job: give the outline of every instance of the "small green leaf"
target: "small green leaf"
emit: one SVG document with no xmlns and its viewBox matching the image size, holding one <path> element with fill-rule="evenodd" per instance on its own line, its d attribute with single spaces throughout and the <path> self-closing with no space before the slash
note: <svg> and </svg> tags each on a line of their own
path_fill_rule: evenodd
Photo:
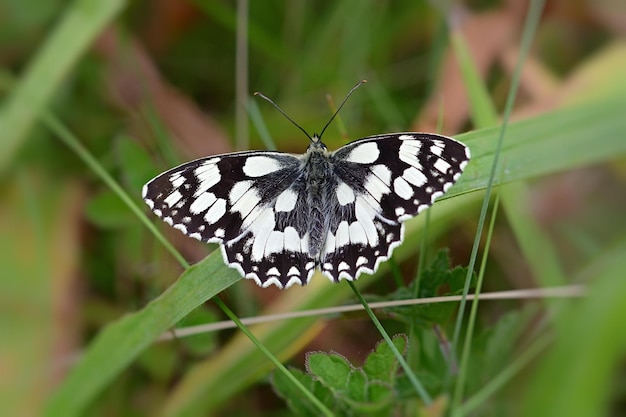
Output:
<svg viewBox="0 0 626 417">
<path fill-rule="evenodd" d="M 421 273 L 419 283 L 420 287 L 419 296 L 423 298 L 448 295 L 456 295 L 462 293 L 465 279 L 467 272 L 467 268 L 457 267 L 450 270 L 450 262 L 447 250 L 442 249 L 437 254 L 429 266 Z M 398 319 L 426 326 L 437 324 L 444 325 L 448 320 L 459 303 L 449 302 L 445 303 L 430 304 L 390 308 L 389 311 L 396 315 Z M 414 297 L 416 281 L 407 287 L 401 287 L 385 299 L 397 300 L 410 299 Z"/>
<path fill-rule="evenodd" d="M 307 354 L 306 360 L 307 368 L 311 374 L 317 377 L 322 384 L 336 392 L 341 392 L 346 390 L 350 376 L 354 368 L 346 358 L 334 352 L 329 354 L 318 352 Z"/>
<path fill-rule="evenodd" d="M 395 379 L 398 368 L 398 364 L 394 355 L 386 342 L 380 341 L 373 352 L 369 354 L 364 363 L 363 368 L 367 376 L 370 381 L 380 381 L 392 384 Z M 405 335 L 395 335 L 392 340 L 397 349 L 404 354 L 408 344 L 408 340 Z"/>
<path fill-rule="evenodd" d="M 390 404 L 392 399 L 396 398 L 396 394 L 392 386 L 389 385 L 380 381 L 371 381 L 367 387 L 368 391 L 367 393 L 370 402 L 381 405 L 386 405 Z"/>
<path fill-rule="evenodd" d="M 367 388 L 367 377 L 364 372 L 360 369 L 355 369 L 348 375 L 348 382 L 346 386 L 346 390 L 345 395 L 351 400 L 358 402 L 364 402 L 368 401 Z"/>
</svg>

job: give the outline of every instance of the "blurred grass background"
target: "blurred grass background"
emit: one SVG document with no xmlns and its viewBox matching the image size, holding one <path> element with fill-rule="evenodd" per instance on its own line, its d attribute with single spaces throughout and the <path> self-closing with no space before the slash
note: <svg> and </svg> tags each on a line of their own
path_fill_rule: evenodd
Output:
<svg viewBox="0 0 626 417">
<path fill-rule="evenodd" d="M 498 130 L 476 130 L 490 127 L 490 118 L 476 117 L 476 104 L 468 99 L 468 89 L 481 86 L 463 79 L 451 41 L 449 21 L 457 25 L 496 112 L 502 111 L 517 57 L 526 1 L 469 1 L 435 6 L 427 1 L 249 2 L 247 13 L 247 57 L 236 60 L 238 20 L 244 1 L 188 1 L 0 0 L 0 263 L 3 272 L 0 282 L 0 408 L 3 415 L 39 415 L 50 400 L 71 394 L 77 385 L 94 386 L 76 412 L 94 415 L 289 415 L 267 383 L 268 362 L 236 330 L 136 348 L 137 358 L 124 351 L 119 373 L 97 380 L 113 366 L 104 355 L 99 369 L 87 363 L 74 386 L 66 382 L 73 365 L 106 325 L 149 304 L 172 284 L 183 270 L 91 168 L 87 167 L 44 121 L 52 114 L 66 126 L 138 204 L 142 184 L 159 172 L 185 160 L 241 148 L 263 149 L 259 126 L 236 114 L 237 104 L 259 111 L 279 150 L 302 153 L 308 140 L 267 104 L 249 97 L 257 89 L 270 97 L 309 132 L 320 131 L 331 113 L 327 93 L 337 102 L 358 79 L 368 79 L 324 137 L 331 150 L 357 137 L 398 130 L 440 131 L 467 141 L 476 157 L 453 197 L 434 206 L 427 245 L 427 257 L 443 246 L 449 246 L 453 264 L 468 264 L 481 195 L 484 181 Z M 511 129 L 510 148 L 503 159 L 503 179 L 525 179 L 508 187 L 508 205 L 496 224 L 485 280 L 486 291 L 575 283 L 596 283 L 588 298 L 557 306 L 547 302 L 489 302 L 481 305 L 480 324 L 486 328 L 508 314 L 529 315 L 518 334 L 503 335 L 510 345 L 506 351 L 484 348 L 475 355 L 498 371 L 545 320 L 550 320 L 553 349 L 491 399 L 482 401 L 482 410 L 504 415 L 618 415 L 626 413 L 623 318 L 626 189 L 624 164 L 626 131 L 620 110 L 626 101 L 626 6 L 616 0 L 547 3 L 521 78 L 513 121 L 525 120 Z M 282 360 L 302 368 L 303 351 L 334 350 L 358 363 L 374 346 L 379 337 L 364 316 L 339 320 L 301 319 L 280 325 L 253 328 Z M 332 306 L 349 300 L 349 290 L 317 277 L 310 287 L 283 292 L 258 288 L 248 281 L 239 281 L 220 296 L 242 317 L 269 312 Z M 407 226 L 407 243 L 398 250 L 396 267 L 407 282 L 414 275 L 424 222 L 421 217 Z M 166 236 L 191 264 L 202 260 L 211 249 L 164 227 Z M 225 318 L 210 301 L 183 318 L 183 326 Z M 376 277 L 357 281 L 370 292 L 384 294 L 396 288 L 385 267 Z M 546 315 L 525 313 L 530 308 L 545 308 Z M 163 310 L 163 320 L 175 320 L 176 314 Z M 486 381 L 470 382 L 470 394 Z M 181 289 L 192 293 L 201 280 Z M 403 329 L 389 320 L 390 328 Z"/>
</svg>

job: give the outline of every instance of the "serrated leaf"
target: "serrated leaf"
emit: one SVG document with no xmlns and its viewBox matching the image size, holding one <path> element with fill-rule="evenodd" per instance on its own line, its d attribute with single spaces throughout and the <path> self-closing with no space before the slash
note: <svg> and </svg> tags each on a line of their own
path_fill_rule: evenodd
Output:
<svg viewBox="0 0 626 417">
<path fill-rule="evenodd" d="M 374 351 L 368 355 L 362 368 L 370 381 L 376 380 L 392 384 L 395 379 L 398 368 L 398 363 L 388 344 L 381 340 L 377 345 Z M 392 338 L 393 343 L 400 352 L 404 354 L 408 343 L 406 336 L 402 335 L 397 335 Z"/>
<path fill-rule="evenodd" d="M 450 269 L 450 262 L 447 249 L 441 249 L 436 255 L 430 265 L 421 273 L 419 285 L 419 296 L 423 298 L 438 296 L 461 294 L 463 289 L 467 273 L 467 268 L 457 267 Z M 458 303 L 449 302 L 447 303 L 426 304 L 411 306 L 390 308 L 387 310 L 396 315 L 398 319 L 403 319 L 408 322 L 425 326 L 436 324 L 442 325 L 446 323 L 455 309 Z M 414 298 L 416 281 L 407 287 L 400 288 L 384 299 L 399 300 Z"/>
<path fill-rule="evenodd" d="M 306 361 L 307 369 L 312 374 L 319 379 L 320 382 L 332 390 L 338 392 L 345 391 L 351 374 L 354 368 L 346 358 L 334 352 L 329 354 L 317 352 L 307 354 Z"/>
<path fill-rule="evenodd" d="M 357 402 L 364 402 L 368 401 L 367 388 L 367 384 L 368 380 L 364 372 L 360 369 L 355 369 L 348 375 L 348 382 L 346 386 L 345 396 L 350 399 Z"/>
<path fill-rule="evenodd" d="M 371 381 L 367 387 L 368 391 L 368 397 L 371 402 L 377 404 L 382 404 L 386 405 L 390 403 L 393 398 L 396 398 L 396 393 L 392 386 L 381 381 Z"/>
</svg>

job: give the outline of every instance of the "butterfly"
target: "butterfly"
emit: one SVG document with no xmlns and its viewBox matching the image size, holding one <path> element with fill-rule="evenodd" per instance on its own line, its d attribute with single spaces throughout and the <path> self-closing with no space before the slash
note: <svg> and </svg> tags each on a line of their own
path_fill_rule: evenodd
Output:
<svg viewBox="0 0 626 417">
<path fill-rule="evenodd" d="M 319 135 L 310 136 L 286 115 L 284 115 L 309 137 L 310 143 L 305 153 L 300 155 L 269 151 L 245 151 L 205 157 L 178 166 L 155 177 L 143 187 L 143 199 L 152 211 L 170 226 L 195 239 L 219 244 L 225 263 L 262 287 L 273 285 L 286 289 L 294 284 L 306 285 L 318 269 L 334 283 L 342 279 L 355 280 L 363 273 L 373 273 L 403 240 L 405 222 L 430 206 L 457 181 L 470 159 L 470 148 L 455 139 L 437 134 L 412 132 L 381 134 L 357 140 L 330 152 L 321 140 L 322 134 L 350 95 L 362 82 L 354 87 Z M 283 113 L 281 109 L 265 96 L 261 95 Z"/>
</svg>

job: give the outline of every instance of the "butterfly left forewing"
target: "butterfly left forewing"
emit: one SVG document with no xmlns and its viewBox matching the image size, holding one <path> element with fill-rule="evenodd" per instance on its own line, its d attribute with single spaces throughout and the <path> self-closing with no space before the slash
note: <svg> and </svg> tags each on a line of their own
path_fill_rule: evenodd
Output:
<svg viewBox="0 0 626 417">
<path fill-rule="evenodd" d="M 399 133 L 369 137 L 355 141 L 334 152 L 331 157 L 338 185 L 329 198 L 337 200 L 334 204 L 328 204 L 332 211 L 327 215 L 330 219 L 325 249 L 320 262 L 323 273 L 336 281 L 342 278 L 356 279 L 361 272 L 373 273 L 380 263 L 390 257 L 393 250 L 403 239 L 403 222 L 419 213 L 429 206 L 452 186 L 460 176 L 470 157 L 469 148 L 454 139 L 438 135 L 421 133 Z"/>
<path fill-rule="evenodd" d="M 298 208 L 304 197 L 299 194 L 300 159 L 292 155 L 276 152 L 240 152 L 209 157 L 187 163 L 159 175 L 145 185 L 143 191 L 143 198 L 154 213 L 170 225 L 189 236 L 205 242 L 219 243 L 225 260 L 230 266 L 236 268 L 247 278 L 252 278 L 261 286 L 276 285 L 282 288 L 297 282 L 305 284 L 313 273 L 314 265 L 307 252 L 305 217 Z"/>
</svg>

